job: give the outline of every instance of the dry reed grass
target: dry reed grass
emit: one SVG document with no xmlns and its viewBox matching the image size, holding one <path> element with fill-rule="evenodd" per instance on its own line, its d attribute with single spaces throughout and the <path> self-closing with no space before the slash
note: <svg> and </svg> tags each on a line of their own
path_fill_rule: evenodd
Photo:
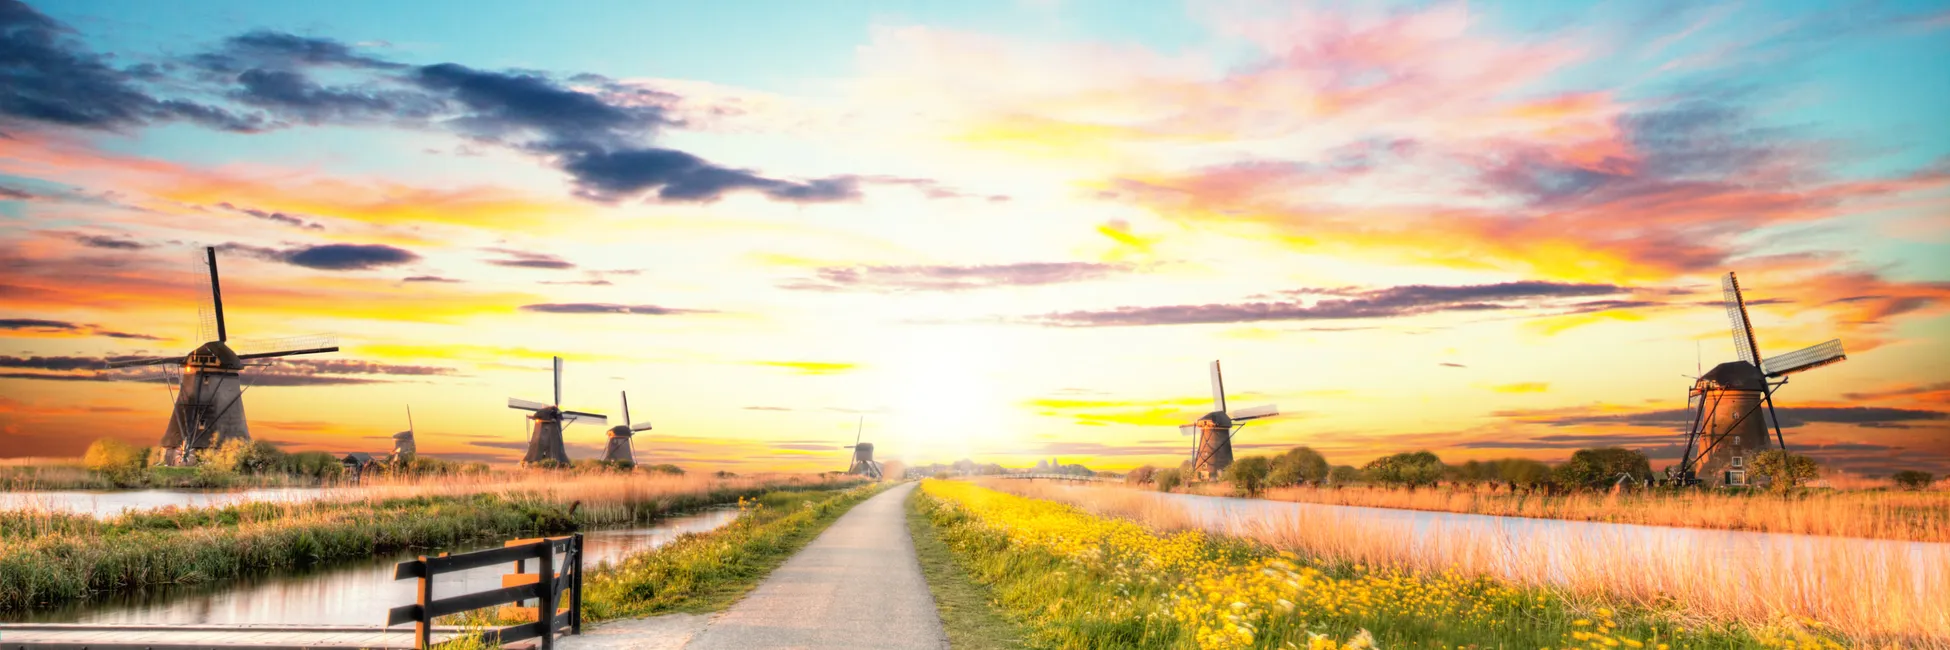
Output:
<svg viewBox="0 0 1950 650">
<path fill-rule="evenodd" d="M 1862 645 L 1950 649 L 1950 561 L 1950 545 L 1802 536 L 1776 537 L 1713 531 L 1677 535 L 1661 530 L 1535 523 L 1518 534 L 1493 526 L 1449 524 L 1304 505 L 1264 509 L 1250 517 L 1220 517 L 1194 511 L 1158 493 L 1111 488 L 1066 487 L 1037 481 L 989 480 L 986 486 L 1020 495 L 1072 504 L 1094 513 L 1128 518 L 1162 530 L 1202 529 L 1253 540 L 1330 561 L 1400 567 L 1415 571 L 1483 575 L 1558 591 L 1574 602 L 1628 604 L 1668 611 L 1682 626 L 1719 621 L 1763 625 L 1790 619 L 1823 625 Z"/>
</svg>

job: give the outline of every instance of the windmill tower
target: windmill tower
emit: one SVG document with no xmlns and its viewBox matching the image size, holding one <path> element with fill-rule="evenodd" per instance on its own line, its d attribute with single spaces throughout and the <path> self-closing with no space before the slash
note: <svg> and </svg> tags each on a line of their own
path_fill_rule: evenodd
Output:
<svg viewBox="0 0 1950 650">
<path fill-rule="evenodd" d="M 861 475 L 877 480 L 881 479 L 881 464 L 873 459 L 874 444 L 859 442 L 863 433 L 864 417 L 862 416 L 856 428 L 856 444 L 844 447 L 853 449 L 846 474 Z"/>
<path fill-rule="evenodd" d="M 553 356 L 553 403 L 545 404 L 509 397 L 508 408 L 533 412 L 528 418 L 533 421 L 528 447 L 520 466 L 525 467 L 544 461 L 552 461 L 561 466 L 566 466 L 570 463 L 562 437 L 562 427 L 578 422 L 606 424 L 607 416 L 591 413 L 565 410 L 560 408 L 562 371 L 562 359 Z"/>
<path fill-rule="evenodd" d="M 407 417 L 409 426 L 407 430 L 393 434 L 394 446 L 392 454 L 392 461 L 397 464 L 406 464 L 411 462 L 416 455 L 417 451 L 415 440 L 413 423 L 409 404 L 407 408 Z"/>
<path fill-rule="evenodd" d="M 1180 426 L 1181 434 L 1196 437 L 1191 467 L 1195 476 L 1215 477 L 1232 463 L 1233 457 L 1231 442 L 1233 435 L 1243 422 L 1278 415 L 1276 405 L 1264 405 L 1228 412 L 1219 361 L 1213 360 L 1210 366 L 1210 377 L 1215 409 L 1195 422 Z"/>
<path fill-rule="evenodd" d="M 249 441 L 250 436 L 241 397 L 246 388 L 241 377 L 245 361 L 338 351 L 336 338 L 326 335 L 254 342 L 238 341 L 234 349 L 228 340 L 215 247 L 205 247 L 203 257 L 212 302 L 199 308 L 198 338 L 207 341 L 186 356 L 126 360 L 107 364 L 111 368 L 163 365 L 168 369 L 165 379 L 177 374 L 172 413 L 160 444 L 165 465 L 194 465 L 200 452 L 234 440 Z"/>
<path fill-rule="evenodd" d="M 1839 338 L 1762 361 L 1736 275 L 1730 271 L 1722 280 L 1724 299 L 1739 360 L 1723 363 L 1699 377 L 1688 393 L 1689 408 L 1695 413 L 1680 464 L 1670 478 L 1684 485 L 1734 486 L 1747 485 L 1747 468 L 1755 454 L 1770 449 L 1769 429 L 1772 424 L 1773 444 L 1786 450 L 1772 401 L 1773 392 L 1787 383 L 1787 376 L 1847 359 Z"/>
<path fill-rule="evenodd" d="M 622 392 L 622 400 L 624 423 L 610 429 L 604 458 L 604 462 L 635 465 L 631 440 L 635 432 L 651 430 L 652 426 L 650 422 L 632 423 L 627 400 L 627 392 Z"/>
</svg>

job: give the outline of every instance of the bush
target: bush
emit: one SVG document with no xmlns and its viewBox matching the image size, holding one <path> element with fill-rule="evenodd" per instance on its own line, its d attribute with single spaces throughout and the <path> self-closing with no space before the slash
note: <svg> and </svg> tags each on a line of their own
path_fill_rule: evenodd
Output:
<svg viewBox="0 0 1950 650">
<path fill-rule="evenodd" d="M 1264 456 L 1254 456 L 1236 460 L 1223 471 L 1223 479 L 1232 484 L 1236 495 L 1250 497 L 1260 495 L 1264 491 L 1273 462 Z"/>
<path fill-rule="evenodd" d="M 1497 474 L 1499 479 L 1521 486 L 1534 486 L 1549 480 L 1551 473 L 1550 466 L 1542 462 L 1529 459 L 1508 459 L 1497 462 Z"/>
<path fill-rule="evenodd" d="M 1890 478 L 1900 487 L 1910 490 L 1920 490 L 1926 488 L 1934 482 L 1935 477 L 1932 473 L 1915 470 L 1905 470 L 1894 473 Z"/>
<path fill-rule="evenodd" d="M 1153 480 L 1159 492 L 1169 492 L 1178 487 L 1183 483 L 1184 470 L 1174 468 L 1158 470 L 1153 475 Z"/>
<path fill-rule="evenodd" d="M 241 475 L 266 473 L 286 467 L 285 454 L 267 441 L 231 440 L 217 447 L 203 452 L 199 461 L 199 467 L 211 472 L 236 474 Z"/>
<path fill-rule="evenodd" d="M 1266 482 L 1269 487 L 1285 487 L 1308 483 L 1319 483 L 1327 479 L 1331 467 L 1322 455 L 1308 447 L 1302 446 L 1291 449 L 1272 460 L 1270 469 Z"/>
<path fill-rule="evenodd" d="M 1125 483 L 1133 485 L 1142 485 L 1153 483 L 1155 473 L 1159 471 L 1154 467 L 1146 465 L 1134 469 L 1124 477 Z"/>
<path fill-rule="evenodd" d="M 731 478 L 737 476 L 735 473 L 728 471 L 721 470 L 719 471 L 715 471 L 713 475 L 718 478 Z"/>
<path fill-rule="evenodd" d="M 1364 477 L 1359 469 L 1349 465 L 1332 466 L 1328 474 L 1327 480 L 1330 485 L 1338 486 L 1361 481 Z"/>
<path fill-rule="evenodd" d="M 1761 452 L 1755 456 L 1751 465 L 1751 472 L 1758 477 L 1764 477 L 1769 480 L 1771 489 L 1777 492 L 1785 492 L 1819 476 L 1819 466 L 1810 458 L 1778 449 Z"/>
<path fill-rule="evenodd" d="M 643 467 L 644 470 L 651 473 L 658 473 L 672 475 L 682 475 L 686 472 L 681 468 L 675 465 L 666 463 L 647 466 Z"/>
<path fill-rule="evenodd" d="M 1374 460 L 1363 467 L 1362 472 L 1367 479 L 1386 484 L 1412 486 L 1431 485 L 1444 475 L 1445 467 L 1437 456 L 1427 451 L 1419 451 L 1392 455 Z"/>
<path fill-rule="evenodd" d="M 1650 480 L 1652 474 L 1648 459 L 1639 451 L 1613 447 L 1578 450 L 1568 461 L 1556 468 L 1554 472 L 1558 481 L 1566 486 L 1593 488 L 1608 486 L 1622 474 L 1630 475 L 1632 479 L 1640 481 Z"/>
<path fill-rule="evenodd" d="M 86 468 L 118 478 L 129 477 L 143 470 L 148 464 L 151 451 L 148 447 L 137 447 L 116 438 L 101 438 L 92 443 L 86 451 L 83 458 Z"/>
<path fill-rule="evenodd" d="M 325 480 L 337 478 L 345 471 L 337 456 L 328 452 L 318 451 L 307 451 L 285 455 L 283 471 L 293 475 Z"/>
</svg>

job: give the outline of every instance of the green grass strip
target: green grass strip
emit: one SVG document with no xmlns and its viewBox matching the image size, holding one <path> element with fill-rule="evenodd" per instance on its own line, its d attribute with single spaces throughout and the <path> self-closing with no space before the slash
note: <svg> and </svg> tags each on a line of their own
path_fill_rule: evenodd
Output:
<svg viewBox="0 0 1950 650">
<path fill-rule="evenodd" d="M 638 554 L 614 566 L 590 572 L 584 584 L 585 620 L 593 622 L 676 612 L 703 613 L 721 610 L 739 599 L 852 507 L 886 488 L 883 483 L 839 491 L 774 492 L 740 505 L 746 511 L 733 523 L 711 532 L 688 534 L 655 551 Z"/>
<path fill-rule="evenodd" d="M 974 580 L 957 561 L 952 551 L 939 537 L 925 507 L 926 499 L 917 489 L 909 498 L 906 504 L 908 526 L 922 571 L 927 581 L 952 648 L 956 650 L 1011 650 L 1023 647 L 1021 629 L 994 608 L 990 589 Z"/>
</svg>

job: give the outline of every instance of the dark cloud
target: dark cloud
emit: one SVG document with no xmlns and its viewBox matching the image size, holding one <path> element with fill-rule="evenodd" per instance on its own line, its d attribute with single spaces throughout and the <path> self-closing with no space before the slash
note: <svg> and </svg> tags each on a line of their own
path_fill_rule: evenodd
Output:
<svg viewBox="0 0 1950 650">
<path fill-rule="evenodd" d="M 522 311 L 556 314 L 623 314 L 646 315 L 674 315 L 716 313 L 710 310 L 703 310 L 670 308 L 651 305 L 627 305 L 604 303 L 547 303 L 524 305 L 518 308 Z"/>
<path fill-rule="evenodd" d="M 521 135 L 540 136 L 529 146 L 548 151 L 582 150 L 636 139 L 669 122 L 659 106 L 625 107 L 612 105 L 594 94 L 568 89 L 541 75 L 483 71 L 450 62 L 417 68 L 410 80 L 422 88 L 447 95 L 467 111 L 452 121 L 457 128 L 473 136 L 498 141 Z"/>
<path fill-rule="evenodd" d="M 30 200 L 36 198 L 34 194 L 21 190 L 4 186 L 0 186 L 0 200 Z"/>
<path fill-rule="evenodd" d="M 420 93 L 367 87 L 327 87 L 313 81 L 307 73 L 289 70 L 251 69 L 235 77 L 238 87 L 230 93 L 231 97 L 245 104 L 273 110 L 279 115 L 312 124 L 366 121 L 376 119 L 420 119 L 437 112 L 438 100 Z"/>
<path fill-rule="evenodd" d="M 511 259 L 494 259 L 486 260 L 490 264 L 507 267 L 563 270 L 576 268 L 576 265 L 553 255 L 512 249 L 495 248 L 488 250 L 506 255 Z"/>
<path fill-rule="evenodd" d="M 249 368 L 244 375 L 245 385 L 277 387 L 368 384 L 395 381 L 392 377 L 454 376 L 458 371 L 448 367 L 387 364 L 355 360 L 280 359 L 277 363 Z M 0 356 L 0 367 L 68 374 L 7 373 L 0 377 L 62 381 L 151 381 L 157 376 L 153 369 L 141 368 L 105 369 L 107 362 L 137 358 L 120 356 L 106 358 L 65 356 L 35 357 Z"/>
<path fill-rule="evenodd" d="M 402 279 L 402 282 L 416 282 L 439 283 L 459 283 L 463 281 L 439 276 L 422 275 L 420 276 L 411 276 Z"/>
<path fill-rule="evenodd" d="M 1092 280 L 1130 271 L 1129 265 L 1071 262 L 1057 263 L 1024 263 L 997 265 L 953 266 L 881 266 L 829 267 L 816 270 L 815 277 L 782 283 L 780 287 L 795 290 L 826 291 L 868 291 L 893 293 L 916 291 L 951 291 L 1009 286 L 1033 286 Z"/>
<path fill-rule="evenodd" d="M 1290 320 L 1322 320 L 1388 318 L 1457 311 L 1485 311 L 1521 308 L 1560 299 L 1615 294 L 1627 291 L 1622 287 L 1606 284 L 1574 284 L 1529 281 L 1481 285 L 1443 286 L 1411 285 L 1374 289 L 1343 288 L 1305 289 L 1281 292 L 1287 296 L 1328 295 L 1309 304 L 1298 300 L 1152 307 L 1124 307 L 1108 310 L 1060 312 L 1033 317 L 1028 322 L 1051 326 L 1080 327 L 1233 323 Z"/>
<path fill-rule="evenodd" d="M 46 357 L 38 356 L 28 357 L 0 356 L 0 368 L 10 368 L 55 371 L 98 370 L 104 368 L 106 363 L 102 358 L 94 357 L 57 356 Z"/>
<path fill-rule="evenodd" d="M 1927 394 L 1938 392 L 1950 392 L 1950 382 L 1939 382 L 1934 384 L 1906 386 L 1882 390 L 1866 392 L 1851 392 L 1842 394 L 1844 398 L 1850 400 L 1876 400 Z"/>
<path fill-rule="evenodd" d="M 129 239 L 110 236 L 92 235 L 76 235 L 76 241 L 87 247 L 115 250 L 139 250 L 152 247 L 154 245 Z"/>
<path fill-rule="evenodd" d="M 799 203 L 833 202 L 859 199 L 857 179 L 843 176 L 799 182 L 768 178 L 749 171 L 718 166 L 686 152 L 660 148 L 629 149 L 584 151 L 565 155 L 560 166 L 573 176 L 579 195 L 593 200 L 611 202 L 654 191 L 659 200 L 669 202 L 709 202 L 718 200 L 728 193 L 741 190 L 753 190 L 777 200 Z"/>
<path fill-rule="evenodd" d="M 218 206 L 224 209 L 248 215 L 260 219 L 309 230 L 324 230 L 324 225 L 289 214 L 236 206 L 227 202 L 219 202 Z"/>
<path fill-rule="evenodd" d="M 328 39 L 313 38 L 265 30 L 257 30 L 227 39 L 219 49 L 192 57 L 191 63 L 215 72 L 235 73 L 258 68 L 286 69 L 296 67 L 337 66 L 351 68 L 398 69 L 406 66 L 355 52 L 350 46 Z"/>
<path fill-rule="evenodd" d="M 280 249 L 228 243 L 218 247 L 222 251 L 270 261 L 323 270 L 365 270 L 414 262 L 420 259 L 418 255 L 409 251 L 391 246 L 375 244 L 331 244 Z"/>
<path fill-rule="evenodd" d="M 0 330 L 16 330 L 46 333 L 61 333 L 79 336 L 99 336 L 119 339 L 142 340 L 162 340 L 162 337 L 103 329 L 98 326 L 89 324 L 79 324 L 63 321 L 36 319 L 0 319 Z"/>
<path fill-rule="evenodd" d="M 0 329 L 72 330 L 76 330 L 80 327 L 70 322 L 38 319 L 0 319 Z"/>
<path fill-rule="evenodd" d="M 71 37 L 74 31 L 16 0 L 0 0 L 0 117 L 91 129 L 112 130 L 141 125 L 155 121 L 188 120 L 223 130 L 254 131 L 260 126 L 255 120 L 212 107 L 185 101 L 155 98 L 136 86 L 134 74 L 111 67 L 102 56 L 85 50 Z"/>
</svg>

